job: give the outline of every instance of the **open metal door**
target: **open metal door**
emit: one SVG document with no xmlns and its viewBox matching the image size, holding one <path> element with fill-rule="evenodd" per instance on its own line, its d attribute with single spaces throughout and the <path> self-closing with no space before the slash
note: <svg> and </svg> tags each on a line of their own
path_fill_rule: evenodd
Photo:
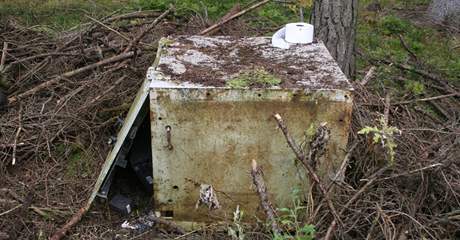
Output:
<svg viewBox="0 0 460 240">
<path fill-rule="evenodd" d="M 116 166 L 126 166 L 126 156 L 131 146 L 137 131 L 144 118 L 147 117 L 149 111 L 148 106 L 148 102 L 149 86 L 150 82 L 149 78 L 146 78 L 140 88 L 135 98 L 125 119 L 122 127 L 117 136 L 117 139 L 113 148 L 109 153 L 104 164 L 103 165 L 101 171 L 94 187 L 91 195 L 87 203 L 87 207 L 89 207 L 97 196 L 104 198 L 107 198 L 108 192 L 113 176 L 113 171 Z"/>
</svg>

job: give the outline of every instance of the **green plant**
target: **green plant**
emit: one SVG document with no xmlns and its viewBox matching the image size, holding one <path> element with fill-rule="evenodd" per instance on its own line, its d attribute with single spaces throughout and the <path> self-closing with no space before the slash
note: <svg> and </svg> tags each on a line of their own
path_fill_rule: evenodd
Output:
<svg viewBox="0 0 460 240">
<path fill-rule="evenodd" d="M 244 212 L 239 209 L 239 205 L 237 205 L 236 209 L 233 213 L 233 222 L 232 226 L 229 226 L 228 229 L 228 235 L 234 240 L 244 240 L 245 238 L 244 230 L 243 226 L 241 222 L 244 214 Z"/>
<path fill-rule="evenodd" d="M 292 192 L 292 208 L 281 208 L 277 210 L 283 214 L 277 220 L 285 229 L 289 230 L 280 234 L 275 234 L 273 238 L 275 240 L 286 240 L 290 239 L 297 240 L 310 240 L 314 239 L 316 231 L 314 225 L 306 224 L 301 221 L 301 216 L 304 211 L 306 207 L 302 205 L 301 200 L 299 196 L 300 190 L 296 188 Z M 290 233 L 293 232 L 293 234 Z"/>
<path fill-rule="evenodd" d="M 408 80 L 405 84 L 405 88 L 406 90 L 411 92 L 415 95 L 419 95 L 425 93 L 425 85 L 420 82 L 416 81 Z"/>
<path fill-rule="evenodd" d="M 364 135 L 373 134 L 373 142 L 376 144 L 381 143 L 383 148 L 385 149 L 389 157 L 390 164 L 394 164 L 395 150 L 397 144 L 395 143 L 394 134 L 401 133 L 401 131 L 395 127 L 391 126 L 388 126 L 383 116 L 379 120 L 380 128 L 375 126 L 373 127 L 367 126 L 360 130 L 357 134 L 366 134 Z"/>
<path fill-rule="evenodd" d="M 242 88 L 249 87 L 255 85 L 261 85 L 265 87 L 275 86 L 280 84 L 283 81 L 272 74 L 271 74 L 262 68 L 256 68 L 252 70 L 244 71 L 234 78 L 226 82 L 226 86 L 233 88 Z"/>
</svg>

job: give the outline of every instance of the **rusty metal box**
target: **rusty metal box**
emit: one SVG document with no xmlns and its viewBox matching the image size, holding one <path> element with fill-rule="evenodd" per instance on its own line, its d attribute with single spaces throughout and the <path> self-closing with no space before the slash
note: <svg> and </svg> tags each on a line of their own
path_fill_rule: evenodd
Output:
<svg viewBox="0 0 460 240">
<path fill-rule="evenodd" d="M 291 204 L 292 190 L 298 187 L 306 196 L 309 183 L 306 172 L 296 161 L 272 115 L 277 112 L 283 117 L 295 139 L 300 142 L 306 138 L 307 130 L 325 121 L 332 133 L 326 153 L 317 166 L 320 175 L 326 180 L 337 168 L 345 154 L 352 109 L 351 85 L 321 42 L 305 45 L 295 45 L 287 50 L 272 47 L 269 38 L 262 37 L 246 38 L 224 37 L 183 36 L 161 40 L 156 66 L 148 71 L 152 144 L 154 207 L 158 213 L 180 222 L 212 222 L 230 218 L 237 205 L 244 211 L 247 221 L 261 215 L 258 198 L 253 188 L 250 173 L 251 160 L 255 159 L 263 169 L 265 179 L 272 202 L 278 207 L 287 207 Z M 220 205 L 219 209 L 211 210 L 205 206 L 197 207 L 197 202 L 200 197 L 200 186 L 213 186 Z"/>
</svg>

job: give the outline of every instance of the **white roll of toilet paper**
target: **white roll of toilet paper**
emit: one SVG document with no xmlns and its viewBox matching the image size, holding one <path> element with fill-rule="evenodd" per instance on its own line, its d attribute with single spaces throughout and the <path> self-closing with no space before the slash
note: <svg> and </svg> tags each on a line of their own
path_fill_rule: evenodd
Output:
<svg viewBox="0 0 460 240">
<path fill-rule="evenodd" d="M 299 22 L 301 23 L 290 23 L 286 25 L 285 34 L 285 40 L 290 43 L 300 43 L 304 44 L 313 42 L 314 30 L 314 26 L 310 24 Z"/>
</svg>

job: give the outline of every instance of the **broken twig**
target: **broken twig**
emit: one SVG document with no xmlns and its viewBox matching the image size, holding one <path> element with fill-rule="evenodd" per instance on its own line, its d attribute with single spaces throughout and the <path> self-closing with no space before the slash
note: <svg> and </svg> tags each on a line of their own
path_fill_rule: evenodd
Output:
<svg viewBox="0 0 460 240">
<path fill-rule="evenodd" d="M 63 79 L 68 78 L 87 71 L 115 62 L 117 62 L 134 56 L 134 52 L 132 51 L 114 56 L 100 61 L 71 71 L 67 72 L 52 79 L 42 83 L 16 96 L 11 97 L 8 99 L 10 103 L 16 102 L 19 99 L 31 95 L 56 83 Z"/>
<path fill-rule="evenodd" d="M 222 20 L 215 24 L 205 29 L 198 34 L 201 35 L 206 35 L 210 33 L 212 31 L 220 27 L 224 24 L 233 19 L 243 15 L 248 12 L 265 4 L 271 1 L 269 0 L 264 0 L 249 7 L 227 18 Z"/>
<path fill-rule="evenodd" d="M 7 52 L 8 48 L 8 42 L 5 41 L 3 44 L 3 48 L 1 57 L 0 62 L 0 71 L 2 71 L 3 70 L 6 59 Z"/>
<path fill-rule="evenodd" d="M 350 199 L 342 208 L 339 214 L 341 215 L 348 209 L 351 204 L 357 200 L 360 195 L 366 191 L 368 187 L 369 187 L 376 181 L 378 176 L 388 169 L 388 166 L 387 166 L 380 169 L 371 176 L 369 180 L 364 186 L 360 188 L 360 190 L 353 195 Z M 324 236 L 324 240 L 328 240 L 332 238 L 333 237 L 333 233 L 337 225 L 337 221 L 334 219 L 328 229 L 325 238 Z"/>
<path fill-rule="evenodd" d="M 360 85 L 364 86 L 375 76 L 376 68 L 375 66 L 372 66 L 368 71 L 360 83 Z"/>
<path fill-rule="evenodd" d="M 341 221 L 334 206 L 332 202 L 328 196 L 326 189 L 324 185 L 312 167 L 310 166 L 308 161 L 290 134 L 281 116 L 277 113 L 273 115 L 277 122 L 279 127 L 283 133 L 289 145 L 295 154 L 297 158 L 303 165 L 307 170 L 310 177 L 313 181 L 317 183 L 320 190 L 335 220 L 341 223 Z"/>
<path fill-rule="evenodd" d="M 19 125 L 17 131 L 15 135 L 13 147 L 12 161 L 12 165 L 15 165 L 16 161 L 16 157 L 18 141 L 19 135 L 22 130 L 22 106 L 20 103 L 19 112 L 19 117 L 18 115 L 19 121 Z"/>
<path fill-rule="evenodd" d="M 130 41 L 128 45 L 124 50 L 123 52 L 126 53 L 130 51 L 146 34 L 150 31 L 164 18 L 174 9 L 171 5 L 169 9 L 168 9 L 159 16 L 146 28 L 142 30 L 140 34 L 138 34 L 135 38 Z"/>
<path fill-rule="evenodd" d="M 50 240 L 59 240 L 63 238 L 69 230 L 72 227 L 77 223 L 80 221 L 83 216 L 88 210 L 88 208 L 86 207 L 82 207 L 84 208 L 79 209 L 79 211 L 75 213 L 69 221 L 61 228 L 56 231 L 50 238 Z"/>
<path fill-rule="evenodd" d="M 281 233 L 281 230 L 276 220 L 276 213 L 271 203 L 268 198 L 266 185 L 263 179 L 263 174 L 261 169 L 257 166 L 257 162 L 253 158 L 252 162 L 251 173 L 253 183 L 256 187 L 256 190 L 259 196 L 260 201 L 261 205 L 265 212 L 269 221 L 270 221 L 272 230 L 275 235 Z"/>
</svg>

